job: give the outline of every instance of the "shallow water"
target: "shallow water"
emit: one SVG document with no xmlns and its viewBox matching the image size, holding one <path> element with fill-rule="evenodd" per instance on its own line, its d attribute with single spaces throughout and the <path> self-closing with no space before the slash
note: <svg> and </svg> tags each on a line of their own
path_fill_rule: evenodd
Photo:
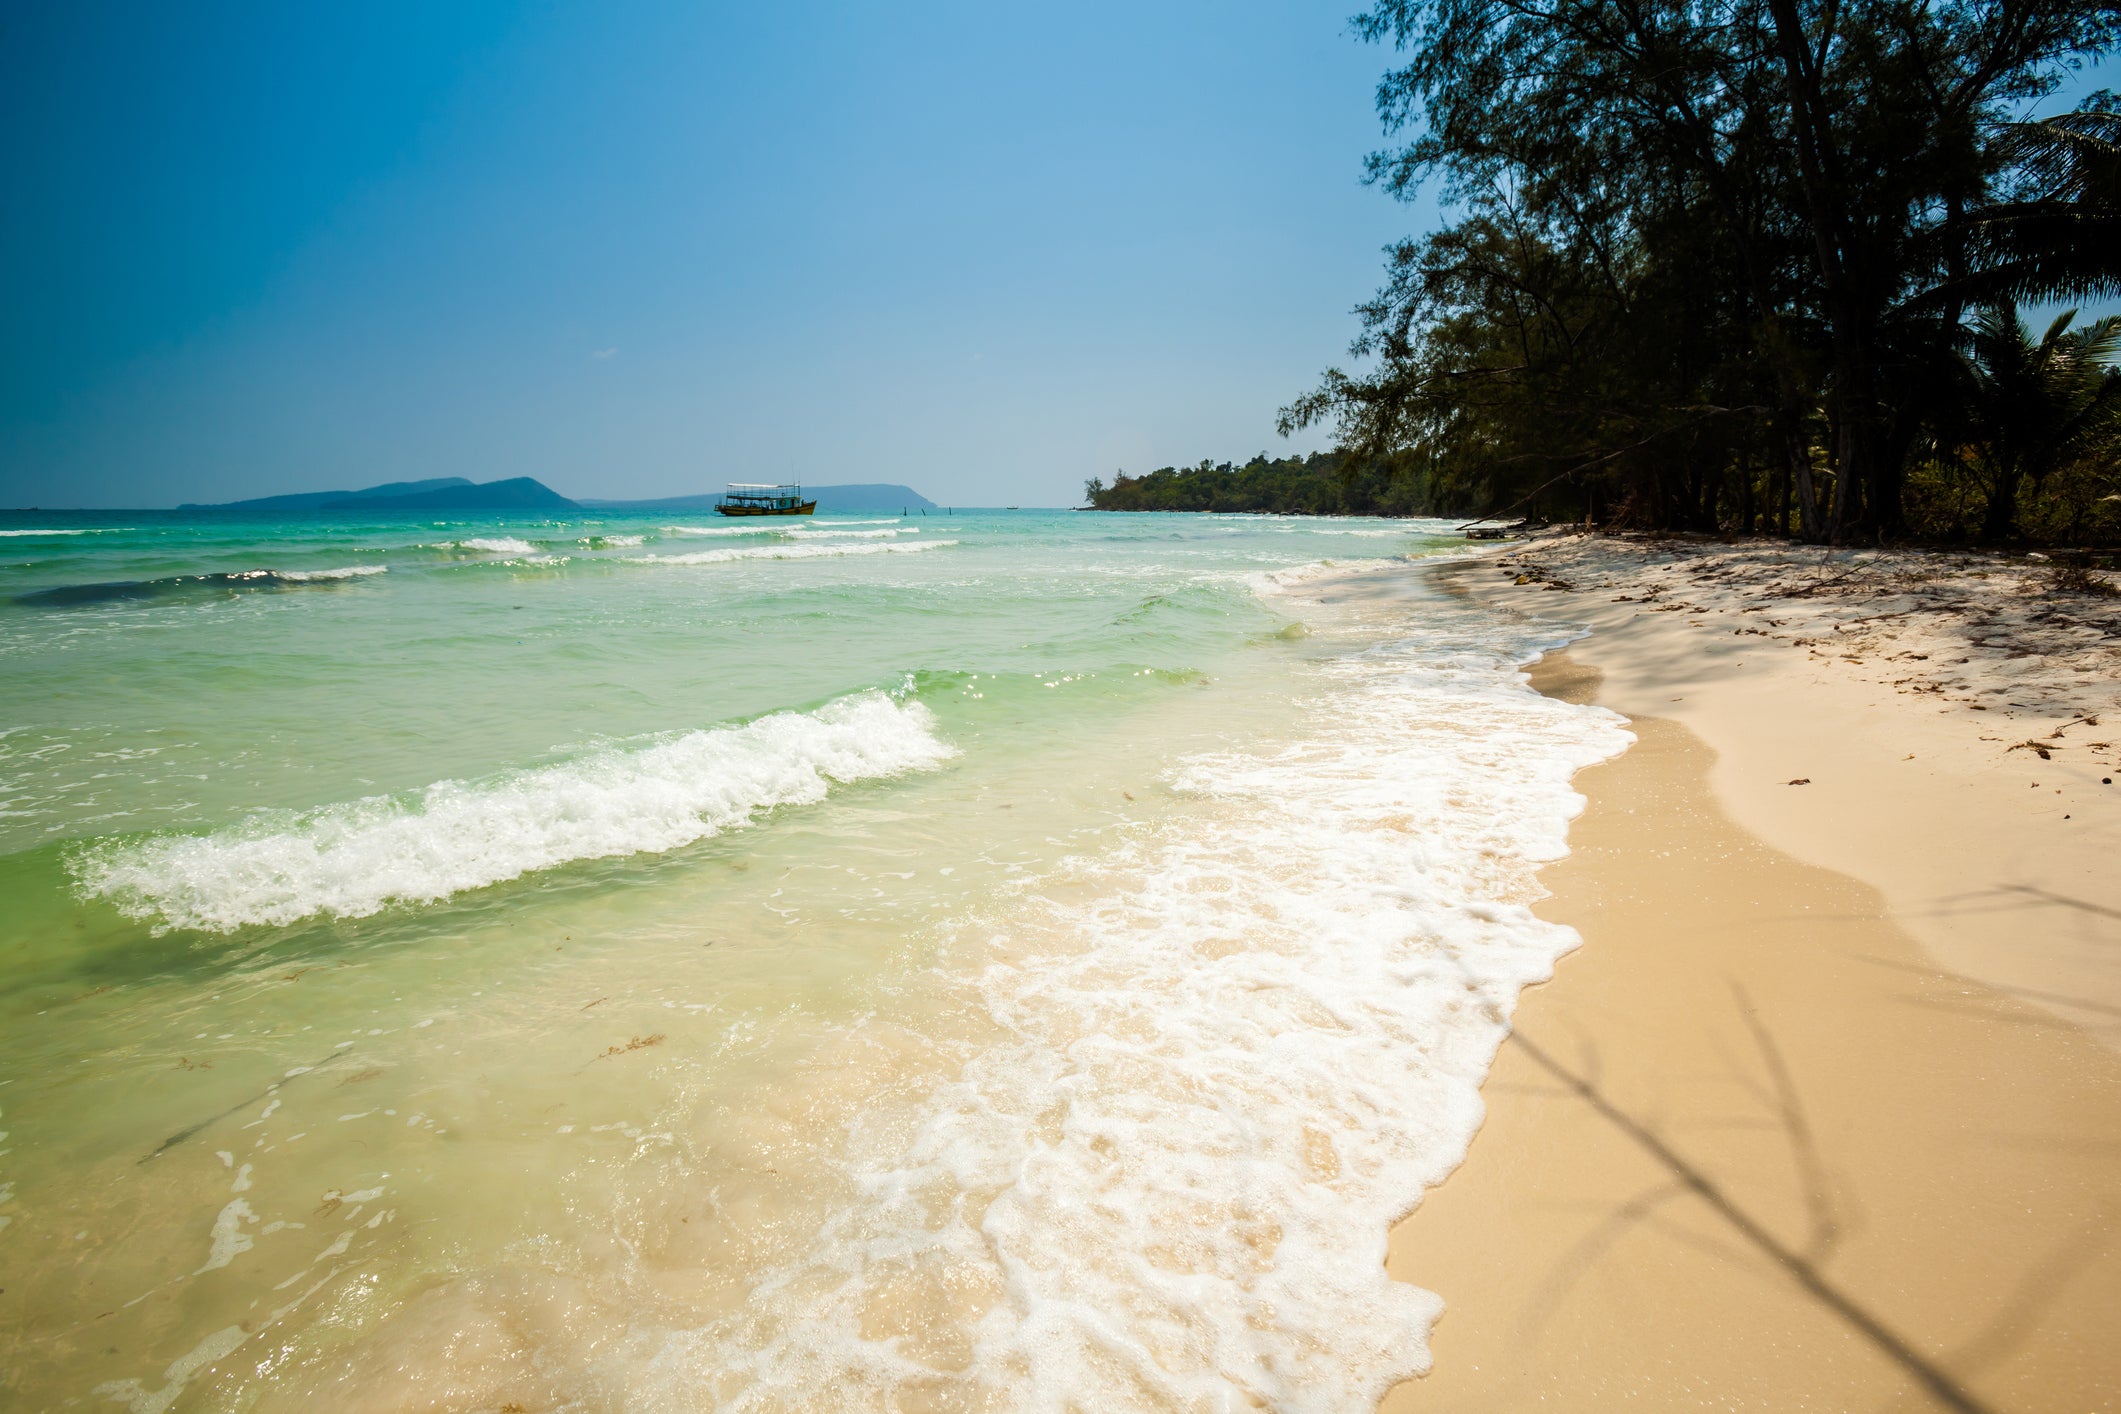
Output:
<svg viewBox="0 0 2121 1414">
<path fill-rule="evenodd" d="M 1435 1298 L 1383 1278 L 1385 1228 L 1456 1161 L 1479 1118 L 1478 1085 L 1518 991 L 1574 940 L 1525 911 L 1577 805 L 1568 776 L 1626 741 L 1609 714 L 1536 697 L 1514 670 L 1544 642 L 1437 591 L 1420 561 L 1458 548 L 1433 523 L 1022 513 L 845 517 L 764 529 L 635 516 L 424 522 L 210 520 L 184 515 L 0 519 L 0 1224 L 0 1376 L 9 1406 L 237 1409 L 1349 1409 L 1422 1364 Z"/>
</svg>

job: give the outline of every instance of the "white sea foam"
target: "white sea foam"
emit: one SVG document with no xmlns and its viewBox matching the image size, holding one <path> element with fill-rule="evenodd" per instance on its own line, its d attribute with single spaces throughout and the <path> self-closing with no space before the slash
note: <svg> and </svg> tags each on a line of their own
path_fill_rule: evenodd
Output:
<svg viewBox="0 0 2121 1414">
<path fill-rule="evenodd" d="M 750 523 L 712 526 L 672 525 L 664 527 L 666 533 L 693 536 L 721 537 L 730 536 L 794 535 L 801 536 L 840 533 L 842 527 L 885 526 L 900 526 L 899 518 L 822 521 L 812 520 L 792 525 L 781 524 L 776 517 L 773 523 L 762 524 Z M 919 527 L 901 527 L 908 533 L 918 533 Z M 751 522 L 769 518 L 745 518 Z"/>
<path fill-rule="evenodd" d="M 381 565 L 357 565 L 327 569 L 299 571 L 281 570 L 271 572 L 276 578 L 296 582 L 313 582 L 351 579 L 386 573 L 388 567 Z"/>
<path fill-rule="evenodd" d="M 802 539 L 833 538 L 856 539 L 890 539 L 902 534 L 919 534 L 919 527 L 871 529 L 845 529 L 819 526 L 790 528 L 786 533 L 791 537 Z"/>
<path fill-rule="evenodd" d="M 1257 595 L 1270 598 L 1281 595 L 1324 578 L 1355 574 L 1364 574 L 1403 566 L 1407 563 L 1404 559 L 1375 558 L 1369 559 L 1324 560 L 1273 570 L 1244 574 L 1241 578 Z"/>
<path fill-rule="evenodd" d="M 641 546 L 646 542 L 646 536 L 639 534 L 622 534 L 584 537 L 578 543 L 601 548 L 629 548 Z"/>
<path fill-rule="evenodd" d="M 1294 535 L 1339 536 L 1366 538 L 1403 538 L 1409 536 L 1433 537 L 1453 533 L 1457 523 L 1426 518 L 1400 519 L 1384 519 L 1381 524 L 1373 522 L 1367 525 L 1323 524 L 1298 518 L 1251 524 L 1228 523 L 1217 527 L 1229 534 L 1265 533 Z"/>
<path fill-rule="evenodd" d="M 181 1395 L 186 1385 L 202 1371 L 231 1355 L 251 1337 L 242 1325 L 230 1325 L 210 1334 L 165 1369 L 162 1388 L 149 1391 L 138 1378 L 103 1382 L 92 1391 L 100 1399 L 127 1405 L 128 1414 L 164 1414 Z"/>
<path fill-rule="evenodd" d="M 411 800 L 377 797 L 306 812 L 262 811 L 241 825 L 204 836 L 170 836 L 91 847 L 72 862 L 82 893 L 109 899 L 130 916 L 186 928 L 226 931 L 253 924 L 284 924 L 319 912 L 360 918 L 395 902 L 429 902 L 575 860 L 669 850 L 744 824 L 762 810 L 822 800 L 834 781 L 843 783 L 933 768 L 953 753 L 936 736 L 928 709 L 873 692 L 839 700 L 810 713 L 778 712 L 745 725 L 692 732 L 644 747 L 602 749 L 568 762 L 475 782 L 439 781 Z"/>
<path fill-rule="evenodd" d="M 477 537 L 455 542 L 456 548 L 482 552 L 506 554 L 529 554 L 536 552 L 536 546 L 519 538 L 511 537 Z"/>
<path fill-rule="evenodd" d="M 106 533 L 115 533 L 119 530 L 128 528 L 70 528 L 68 529 L 0 529 L 0 537 L 33 537 L 66 536 Z"/>
<path fill-rule="evenodd" d="M 1314 1414 L 1371 1408 L 1392 1382 L 1423 1370 L 1439 1298 L 1384 1273 L 1387 1229 L 1459 1162 L 1483 1114 L 1478 1090 L 1523 986 L 1546 977 L 1577 935 L 1532 915 L 1536 864 L 1563 855 L 1576 769 L 1621 750 L 1629 738 L 1613 714 L 1536 696 L 1513 669 L 1533 645 L 1469 611 L 1433 603 L 1412 638 L 1325 664 L 1313 736 L 1185 760 L 1171 782 L 1199 807 L 1025 890 L 1024 909 L 993 924 L 993 947 L 973 986 L 1001 1038 L 922 1092 L 866 1105 L 839 1155 L 851 1193 L 811 1239 L 758 1273 L 745 1310 L 674 1336 L 660 1322 L 648 1365 L 581 1373 L 643 1407 L 760 1411 L 818 1407 L 1034 1409 L 1269 1409 Z M 879 1337 L 934 1318 L 953 1333 L 942 1342 Z"/>
<path fill-rule="evenodd" d="M 630 557 L 633 563 L 676 565 L 697 565 L 759 559 L 797 559 L 887 553 L 909 553 L 940 549 L 957 544 L 953 539 L 910 543 L 814 544 L 777 544 L 702 551 L 673 555 L 653 555 Z"/>
</svg>

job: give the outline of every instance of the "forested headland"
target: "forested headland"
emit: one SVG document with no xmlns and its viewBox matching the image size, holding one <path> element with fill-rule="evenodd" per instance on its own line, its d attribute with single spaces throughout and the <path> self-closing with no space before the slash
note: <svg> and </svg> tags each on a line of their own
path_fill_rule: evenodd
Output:
<svg viewBox="0 0 2121 1414">
<path fill-rule="evenodd" d="M 1263 452 L 1243 464 L 1204 462 L 1192 467 L 1165 467 L 1138 477 L 1119 472 L 1110 485 L 1096 477 L 1085 484 L 1087 502 L 1095 509 L 1117 511 L 1188 511 L 1401 516 L 1433 513 L 1430 492 L 1417 457 L 1405 452 L 1372 455 L 1336 451 L 1270 460 Z"/>
<path fill-rule="evenodd" d="M 1390 250 L 1385 285 L 1363 309 L 1352 371 L 1334 369 L 1281 413 L 1281 430 L 1330 426 L 1342 453 L 1161 472 L 1091 487 L 1093 504 L 1115 509 L 1268 509 L 1544 515 L 1642 527 L 1788 534 L 1808 539 L 2121 542 L 2121 318 L 2079 319 L 2069 303 L 2121 296 L 2121 110 L 2104 90 L 2059 113 L 2052 98 L 2072 72 L 2115 47 L 2121 8 L 2102 0 L 1381 0 L 1355 26 L 1398 56 L 1376 94 L 1381 116 L 1403 143 L 1369 157 L 1369 178 L 1401 198 L 1430 183 L 1444 200 L 1442 227 Z"/>
</svg>

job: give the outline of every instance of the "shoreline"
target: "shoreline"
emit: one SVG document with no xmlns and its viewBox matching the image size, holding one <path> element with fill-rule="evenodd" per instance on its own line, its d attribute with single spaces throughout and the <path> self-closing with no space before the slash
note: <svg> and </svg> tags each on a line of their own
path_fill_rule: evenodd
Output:
<svg viewBox="0 0 2121 1414">
<path fill-rule="evenodd" d="M 1535 688 L 1627 714 L 1639 744 L 1576 778 L 1590 805 L 1571 828 L 1571 855 L 1542 871 L 1541 916 L 1577 927 L 1585 944 L 1527 992 L 1482 1092 L 1488 1114 L 1465 1163 L 1392 1230 L 1387 1270 L 1443 1296 L 1430 1374 L 1394 1388 L 1383 1411 L 1609 1407 L 2008 1409 L 2113 1407 L 2121 1388 L 2110 1332 L 2121 1320 L 2121 1055 L 2106 959 L 2121 922 L 2083 871 L 2086 851 L 2115 830 L 2116 800 L 2026 752 L 1996 756 L 1967 710 L 1938 713 L 1831 678 L 1810 656 L 1771 652 L 1709 617 L 1644 609 L 1634 595 L 1549 594 L 1479 556 L 1441 572 L 1475 599 L 1536 618 L 1589 624 L 1593 634 L 1534 666 Z M 2028 937 L 2017 910 L 1923 907 L 1939 876 L 1990 897 L 2022 870 L 2025 887 L 2085 903 L 2078 926 Z M 2076 808 L 2018 806 L 2028 762 Z"/>
</svg>

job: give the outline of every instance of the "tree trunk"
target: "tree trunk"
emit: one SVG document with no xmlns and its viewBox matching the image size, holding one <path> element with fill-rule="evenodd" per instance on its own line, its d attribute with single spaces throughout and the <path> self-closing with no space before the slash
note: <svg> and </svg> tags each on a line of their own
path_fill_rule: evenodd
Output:
<svg viewBox="0 0 2121 1414">
<path fill-rule="evenodd" d="M 1797 534 L 1807 542 L 1817 542 L 1821 537 L 1819 510 L 1815 493 L 1809 450 L 1805 443 L 1801 426 L 1786 420 L 1783 432 L 1788 470 L 1784 501 L 1784 526 L 1788 525 L 1788 502 L 1790 489 L 1794 486 L 1797 504 Z"/>
<path fill-rule="evenodd" d="M 1791 496 L 1790 462 L 1784 457 L 1775 465 L 1773 475 L 1774 480 L 1773 497 L 1775 512 L 1774 535 L 1788 539 Z"/>
<path fill-rule="evenodd" d="M 1891 435 L 1882 439 L 1871 464 L 1871 478 L 1866 487 L 1866 523 L 1880 541 L 1899 537 L 1906 529 L 1904 490 L 1905 471 L 1909 454 L 1914 444 L 1916 429 L 1914 422 L 1903 413 L 1894 424 Z"/>
<path fill-rule="evenodd" d="M 1982 534 L 1983 539 L 1991 543 L 2000 543 L 2009 539 L 2015 530 L 2015 504 L 2021 480 L 2018 470 L 2014 469 L 1999 470 L 1995 477 L 1985 514 Z"/>
<path fill-rule="evenodd" d="M 1755 496 L 1754 475 L 1750 460 L 1750 446 L 1746 445 L 1741 451 L 1739 467 L 1740 489 L 1740 528 L 1743 535 L 1750 537 L 1755 533 Z"/>
<path fill-rule="evenodd" d="M 1837 419 L 1834 433 L 1831 463 L 1834 471 L 1834 484 L 1826 529 L 1826 539 L 1829 544 L 1839 544 L 1852 521 L 1850 490 L 1858 478 L 1851 472 L 1855 441 L 1853 430 L 1847 421 Z"/>
<path fill-rule="evenodd" d="M 1835 429 L 1836 485 L 1825 536 L 1837 540 L 1850 521 L 1853 488 L 1860 492 L 1877 474 L 1892 474 L 1875 459 L 1880 409 L 1876 385 L 1870 313 L 1876 302 L 1865 298 L 1868 284 L 1850 270 L 1852 221 L 1838 169 L 1840 155 L 1831 133 L 1833 112 L 1824 94 L 1797 0 L 1768 0 L 1790 106 L 1791 127 L 1798 158 L 1799 184 L 1818 262 L 1833 370 L 1830 403 Z M 1813 507 L 1806 539 L 1817 539 L 1817 507 Z M 1800 484 L 1800 512 L 1806 509 L 1805 487 Z"/>
</svg>

